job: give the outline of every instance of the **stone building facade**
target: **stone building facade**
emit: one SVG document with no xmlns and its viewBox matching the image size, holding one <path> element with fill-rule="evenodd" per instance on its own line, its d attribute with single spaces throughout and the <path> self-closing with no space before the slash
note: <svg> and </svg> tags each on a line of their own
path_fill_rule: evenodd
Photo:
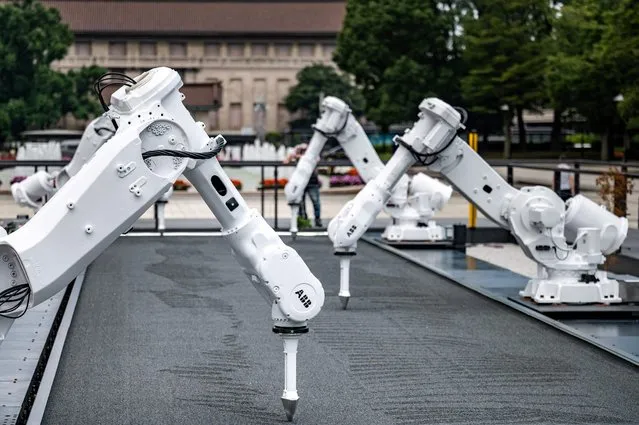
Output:
<svg viewBox="0 0 639 425">
<path fill-rule="evenodd" d="M 174 68 L 182 75 L 185 85 L 186 103 L 198 120 L 205 122 L 209 129 L 230 132 L 282 131 L 287 127 L 289 116 L 282 102 L 296 81 L 296 73 L 303 67 L 316 63 L 331 64 L 337 34 L 341 27 L 345 12 L 344 1 L 203 1 L 174 1 L 69 0 L 65 1 L 43 1 L 47 5 L 57 8 L 75 35 L 75 40 L 66 57 L 53 65 L 63 71 L 94 64 L 134 76 L 150 68 L 164 66 Z M 221 105 L 216 105 L 213 96 L 217 85 L 221 85 Z"/>
</svg>

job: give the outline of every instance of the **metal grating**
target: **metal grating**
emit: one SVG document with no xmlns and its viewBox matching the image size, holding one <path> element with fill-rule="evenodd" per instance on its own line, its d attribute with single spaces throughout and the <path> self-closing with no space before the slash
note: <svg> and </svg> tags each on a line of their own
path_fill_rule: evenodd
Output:
<svg viewBox="0 0 639 425">
<path fill-rule="evenodd" d="M 12 425 L 17 424 L 24 401 L 30 390 L 31 384 L 48 337 L 63 298 L 65 289 L 45 302 L 28 311 L 24 316 L 14 322 L 8 332 L 6 337 L 0 344 L 0 425 Z"/>
</svg>

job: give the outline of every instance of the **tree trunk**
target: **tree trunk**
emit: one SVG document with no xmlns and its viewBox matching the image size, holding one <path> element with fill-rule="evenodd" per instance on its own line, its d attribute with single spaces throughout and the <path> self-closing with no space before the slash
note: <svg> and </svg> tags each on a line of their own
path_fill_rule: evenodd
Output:
<svg viewBox="0 0 639 425">
<path fill-rule="evenodd" d="M 622 135 L 623 145 L 623 161 L 627 161 L 631 155 L 631 140 L 629 132 L 626 123 L 622 121 L 620 130 Z"/>
<path fill-rule="evenodd" d="M 527 145 L 526 132 L 525 125 L 523 119 L 523 107 L 519 106 L 516 109 L 518 126 L 519 136 L 519 142 L 521 151 L 527 151 Z"/>
<path fill-rule="evenodd" d="M 554 109 L 553 114 L 553 120 L 551 134 L 551 151 L 556 152 L 563 151 L 562 147 L 562 143 L 561 134 L 562 126 L 561 117 L 562 111 L 558 109 Z"/>
<path fill-rule="evenodd" d="M 601 144 L 601 153 L 600 151 L 602 161 L 609 161 L 613 159 L 614 155 L 614 132 L 615 130 L 613 121 L 608 125 L 602 135 Z"/>
<path fill-rule="evenodd" d="M 503 119 L 504 145 L 503 155 L 504 159 L 510 159 L 511 157 L 512 136 L 511 127 L 512 115 L 508 110 L 504 115 Z"/>
<path fill-rule="evenodd" d="M 609 136 L 608 131 L 604 131 L 604 132 L 601 136 L 601 142 L 600 157 L 602 161 L 607 161 L 609 160 L 608 153 L 608 146 L 609 142 L 608 137 Z"/>
</svg>

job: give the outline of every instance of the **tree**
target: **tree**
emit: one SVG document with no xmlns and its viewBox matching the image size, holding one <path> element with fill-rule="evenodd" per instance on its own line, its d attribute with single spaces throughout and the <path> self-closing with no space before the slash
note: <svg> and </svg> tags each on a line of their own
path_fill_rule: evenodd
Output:
<svg viewBox="0 0 639 425">
<path fill-rule="evenodd" d="M 523 122 L 523 109 L 535 109 L 543 102 L 545 94 L 543 89 L 546 41 L 551 29 L 550 22 L 551 9 L 548 0 L 476 0 L 474 4 L 474 13 L 464 20 L 465 51 L 463 57 L 469 70 L 468 74 L 462 81 L 463 98 L 471 105 L 470 110 L 485 113 L 502 113 L 505 138 L 504 149 L 504 157 L 509 158 L 511 153 L 510 125 L 515 115 L 518 119 L 520 145 L 525 148 L 526 134 Z"/>
<path fill-rule="evenodd" d="M 423 0 L 348 0 L 343 28 L 339 35 L 334 59 L 340 68 L 354 76 L 357 84 L 362 88 L 367 107 L 367 116 L 385 129 L 394 123 L 416 120 L 417 107 L 424 98 L 433 95 L 441 97 L 453 105 L 460 100 L 459 76 L 461 72 L 461 63 L 459 59 L 458 27 L 457 23 L 462 1 L 456 0 L 443 1 Z"/>
<path fill-rule="evenodd" d="M 630 0 L 620 0 L 616 8 L 607 12 L 605 16 L 605 28 L 601 43 L 596 47 L 603 63 L 603 67 L 616 76 L 622 98 L 618 105 L 618 111 L 624 122 L 625 129 L 629 131 L 639 131 L 639 33 L 638 29 L 639 21 L 639 2 Z M 630 136 L 624 131 L 624 149 L 626 156 L 630 147 Z"/>
<path fill-rule="evenodd" d="M 0 38 L 0 88 L 0 141 L 17 138 L 22 131 L 33 128 L 44 128 L 55 124 L 65 114 L 69 112 L 80 118 L 84 118 L 96 113 L 95 104 L 88 96 L 91 85 L 86 81 L 102 71 L 96 67 L 67 74 L 56 72 L 50 68 L 51 63 L 64 57 L 73 40 L 73 36 L 67 26 L 63 24 L 57 9 L 47 8 L 35 0 L 25 0 L 18 2 L 13 2 L 0 6 L 0 24 L 2 31 Z"/>
<path fill-rule="evenodd" d="M 364 104 L 364 100 L 359 89 L 352 84 L 347 76 L 341 75 L 332 67 L 324 65 L 316 64 L 304 68 L 297 73 L 297 85 L 292 88 L 285 100 L 285 104 L 289 112 L 299 114 L 299 118 L 291 122 L 291 127 L 308 129 L 319 118 L 319 109 L 320 95 L 337 97 L 345 101 L 351 108 L 356 115 L 362 114 Z"/>
<path fill-rule="evenodd" d="M 553 40 L 555 44 L 555 51 L 548 57 L 547 78 L 548 86 L 553 102 L 561 108 L 571 108 L 587 119 L 591 130 L 601 134 L 601 160 L 608 160 L 612 152 L 614 129 L 620 119 L 614 99 L 622 89 L 620 74 L 628 70 L 618 71 L 605 62 L 602 52 L 606 49 L 604 40 L 607 24 L 610 31 L 617 31 L 610 26 L 610 10 L 616 10 L 618 0 L 572 0 L 569 4 L 563 7 L 555 25 Z"/>
</svg>

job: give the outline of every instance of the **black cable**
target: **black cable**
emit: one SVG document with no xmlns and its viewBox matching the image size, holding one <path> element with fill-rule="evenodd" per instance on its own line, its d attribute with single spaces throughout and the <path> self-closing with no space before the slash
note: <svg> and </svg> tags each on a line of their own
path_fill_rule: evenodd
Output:
<svg viewBox="0 0 639 425">
<path fill-rule="evenodd" d="M 223 149 L 226 144 L 226 140 L 223 137 L 219 136 L 214 139 L 216 145 L 210 152 L 198 152 L 182 151 L 165 149 L 153 150 L 142 153 L 142 158 L 145 159 L 160 156 L 165 156 L 196 159 L 209 159 L 215 157 Z"/>
<path fill-rule="evenodd" d="M 5 318 L 16 319 L 22 317 L 26 312 L 30 302 L 31 292 L 30 286 L 27 284 L 21 284 L 7 289 L 1 292 L 0 293 L 0 316 Z M 24 309 L 18 316 L 12 316 L 8 314 L 17 310 L 24 305 Z M 11 306 L 5 307 L 6 304 L 10 304 Z"/>
<path fill-rule="evenodd" d="M 125 74 L 116 72 L 110 72 L 102 75 L 94 84 L 93 88 L 97 95 L 101 105 L 105 112 L 108 112 L 109 108 L 104 99 L 103 92 L 106 88 L 117 85 L 122 86 L 131 86 L 136 84 L 135 80 Z M 110 118 L 116 130 L 117 130 L 118 126 L 115 118 Z"/>
<path fill-rule="evenodd" d="M 559 261 L 563 261 L 567 259 L 570 255 L 570 251 L 574 249 L 574 244 L 573 246 L 568 248 L 568 249 L 561 248 L 554 240 L 553 233 L 552 235 L 552 230 L 549 231 L 549 236 L 551 241 L 554 246 L 555 250 L 554 251 L 555 256 Z M 561 258 L 558 254 L 557 250 L 560 250 L 567 253 L 565 257 Z"/>
<path fill-rule="evenodd" d="M 349 118 L 349 116 L 347 116 L 342 126 L 338 130 L 333 133 L 327 133 L 319 129 L 314 125 L 312 126 L 313 130 L 314 130 L 318 132 L 327 138 L 334 137 L 335 137 L 341 133 L 345 128 L 348 122 Z"/>
<path fill-rule="evenodd" d="M 417 152 L 414 148 L 403 140 L 401 136 L 397 135 L 393 138 L 393 142 L 402 146 L 408 150 L 416 161 L 425 166 L 429 166 L 436 162 L 438 158 L 436 156 L 438 155 L 447 149 L 459 135 L 459 129 L 456 133 L 444 147 L 436 151 L 429 153 L 421 153 Z M 468 118 L 468 113 L 464 108 L 458 107 L 454 107 L 455 110 L 459 111 L 461 118 L 460 123 L 465 124 Z M 436 157 L 432 161 L 426 162 L 430 157 Z"/>
<path fill-rule="evenodd" d="M 416 161 L 425 166 L 431 165 L 438 159 L 437 156 L 448 148 L 458 136 L 458 133 L 456 133 L 445 146 L 437 151 L 430 153 L 420 153 L 416 151 L 413 147 L 404 141 L 401 137 L 397 135 L 393 138 L 393 142 L 400 145 L 408 150 Z M 426 162 L 430 157 L 436 157 L 430 162 Z"/>
<path fill-rule="evenodd" d="M 95 82 L 93 87 L 105 112 L 109 112 L 109 108 L 104 99 L 103 92 L 106 88 L 117 85 L 130 87 L 137 83 L 134 79 L 122 73 L 114 72 L 110 72 L 103 75 Z M 217 141 L 217 145 L 210 152 L 194 152 L 165 149 L 161 149 L 144 152 L 142 154 L 143 159 L 160 156 L 165 156 L 196 159 L 209 159 L 215 157 L 222 149 L 227 142 L 223 139 Z M 115 118 L 110 118 L 117 132 L 118 127 Z M 99 134 L 98 129 L 95 132 Z M 99 130 L 104 130 L 104 127 Z"/>
</svg>

